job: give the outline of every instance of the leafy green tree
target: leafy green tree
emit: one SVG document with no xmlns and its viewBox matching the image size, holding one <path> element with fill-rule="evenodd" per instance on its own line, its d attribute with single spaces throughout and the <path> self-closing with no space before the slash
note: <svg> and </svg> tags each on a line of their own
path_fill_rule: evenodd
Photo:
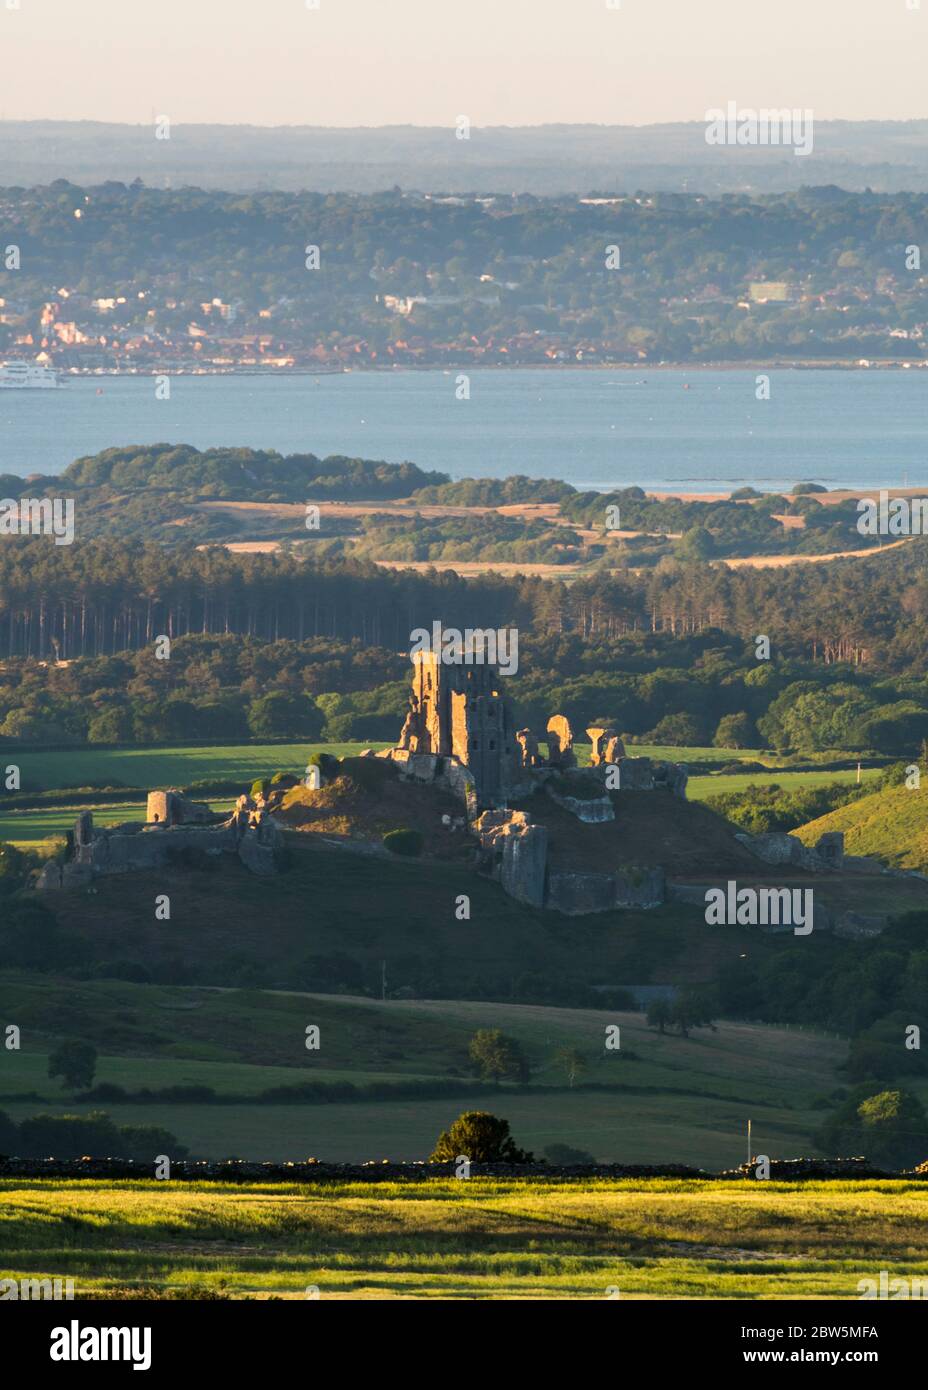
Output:
<svg viewBox="0 0 928 1390">
<path fill-rule="evenodd" d="M 908 1090 L 893 1089 L 862 1097 L 858 1091 L 825 1122 L 818 1137 L 819 1146 L 832 1156 L 865 1156 L 874 1164 L 888 1168 L 912 1167 L 928 1159 L 928 1119 L 921 1101 Z"/>
<path fill-rule="evenodd" d="M 672 1005 L 672 1021 L 683 1037 L 687 1037 L 693 1028 L 706 1027 L 715 1030 L 712 1004 L 706 991 L 688 990 L 681 993 Z"/>
<path fill-rule="evenodd" d="M 743 711 L 723 716 L 720 720 L 712 741 L 715 747 L 740 749 L 756 747 L 758 739 L 757 731 L 749 715 Z"/>
<path fill-rule="evenodd" d="M 518 1149 L 510 1135 L 509 1122 L 487 1112 L 471 1111 L 462 1113 L 447 1130 L 441 1133 L 429 1161 L 434 1162 L 447 1162 L 464 1156 L 475 1163 L 533 1163 L 535 1157 L 529 1152 Z"/>
<path fill-rule="evenodd" d="M 252 701 L 248 711 L 248 727 L 253 736 L 259 738 L 290 737 L 311 739 L 321 735 L 324 721 L 322 713 L 308 695 L 293 695 L 280 691 L 272 691 Z"/>
<path fill-rule="evenodd" d="M 80 1041 L 68 1041 L 62 1043 L 50 1054 L 48 1062 L 48 1076 L 53 1079 L 59 1075 L 62 1079 L 62 1084 L 72 1090 L 87 1089 L 92 1085 L 97 1061 L 97 1051 L 91 1044 Z"/>
<path fill-rule="evenodd" d="M 22 885 L 28 862 L 26 855 L 12 843 L 0 842 L 0 895 L 13 892 Z"/>
<path fill-rule="evenodd" d="M 507 1079 L 524 1084 L 529 1080 L 528 1062 L 518 1041 L 497 1029 L 481 1029 L 474 1034 L 469 1043 L 468 1052 L 473 1069 L 484 1080 L 491 1080 L 498 1086 L 501 1080 Z"/>
<path fill-rule="evenodd" d="M 554 1059 L 555 1063 L 565 1074 L 570 1088 L 574 1086 L 587 1069 L 588 1061 L 587 1055 L 574 1046 L 566 1046 L 557 1052 Z"/>
<path fill-rule="evenodd" d="M 88 743 L 107 745 L 132 741 L 132 716 L 127 710 L 111 706 L 99 712 L 91 718 L 87 731 L 87 739 Z"/>
<path fill-rule="evenodd" d="M 650 1027 L 656 1027 L 660 1034 L 664 1034 L 667 1028 L 673 1021 L 673 1005 L 668 999 L 660 998 L 655 998 L 649 1005 L 647 1012 L 647 1022 Z"/>
</svg>

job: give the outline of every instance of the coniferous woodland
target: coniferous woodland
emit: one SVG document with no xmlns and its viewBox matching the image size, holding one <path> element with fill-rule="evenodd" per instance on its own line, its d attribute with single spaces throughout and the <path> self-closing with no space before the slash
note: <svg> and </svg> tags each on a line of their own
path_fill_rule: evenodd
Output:
<svg viewBox="0 0 928 1390">
<path fill-rule="evenodd" d="M 94 542 L 57 548 L 44 538 L 22 538 L 0 545 L 0 737 L 29 740 L 121 741 L 259 735 L 391 738 L 404 705 L 410 632 L 439 620 L 446 626 L 520 629 L 520 665 L 512 687 L 527 719 L 538 727 L 555 708 L 582 722 L 608 717 L 626 732 L 668 743 L 790 747 L 811 750 L 858 748 L 901 754 L 918 747 L 928 723 L 928 587 L 921 539 L 883 556 L 775 569 L 728 569 L 705 563 L 665 561 L 649 574 L 605 573 L 568 584 L 547 578 L 486 576 L 466 580 L 451 572 L 386 571 L 364 561 L 310 560 L 298 555 L 234 554 L 226 550 Z M 281 704 L 273 718 L 253 703 L 274 692 L 319 703 L 316 708 Z M 174 643 L 170 662 L 155 661 L 152 644 L 163 635 Z M 769 637 L 771 660 L 757 659 L 756 638 Z"/>
<path fill-rule="evenodd" d="M 299 555 L 235 554 L 217 546 L 203 549 L 99 541 L 58 548 L 45 538 L 26 538 L 0 545 L 0 655 L 68 659 L 140 649 L 162 634 L 175 638 L 193 633 L 233 634 L 269 640 L 329 637 L 403 650 L 411 629 L 439 619 L 450 626 L 516 626 L 532 635 L 575 634 L 584 639 L 616 638 L 635 632 L 666 632 L 681 636 L 713 629 L 746 637 L 764 632 L 781 651 L 827 663 L 846 662 L 893 671 L 917 664 L 928 640 L 928 578 L 924 570 L 925 542 L 917 538 L 902 550 L 863 562 L 837 560 L 827 564 L 732 570 L 701 563 L 665 562 L 649 575 L 607 572 L 568 584 L 539 577 L 486 575 L 466 580 L 451 572 L 385 571 L 370 563 L 342 560 L 316 563 Z"/>
</svg>

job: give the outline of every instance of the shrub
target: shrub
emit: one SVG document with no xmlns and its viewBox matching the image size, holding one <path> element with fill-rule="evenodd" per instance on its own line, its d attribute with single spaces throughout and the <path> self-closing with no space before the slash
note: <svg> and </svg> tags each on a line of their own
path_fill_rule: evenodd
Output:
<svg viewBox="0 0 928 1390">
<path fill-rule="evenodd" d="M 340 776 L 340 763 L 338 758 L 325 752 L 316 752 L 308 758 L 307 767 L 314 766 L 319 767 L 322 783 L 330 781 Z"/>
<path fill-rule="evenodd" d="M 417 857 L 421 855 L 424 843 L 422 834 L 415 830 L 407 828 L 399 828 L 387 833 L 383 839 L 384 846 L 393 854 L 409 857 Z"/>
<path fill-rule="evenodd" d="M 285 789 L 289 789 L 299 784 L 300 779 L 292 773 L 285 771 L 279 771 L 274 773 L 270 780 L 271 787 L 276 787 Z"/>
<path fill-rule="evenodd" d="M 533 1154 L 518 1149 L 510 1135 L 508 1122 L 487 1112 L 471 1111 L 460 1115 L 447 1130 L 442 1132 L 430 1157 L 430 1162 L 448 1162 L 464 1156 L 474 1163 L 533 1163 Z"/>
<path fill-rule="evenodd" d="M 546 1159 L 550 1162 L 559 1166 L 582 1165 L 593 1165 L 597 1161 L 593 1155 L 581 1149 L 577 1149 L 562 1143 L 554 1143 L 546 1146 L 543 1152 Z"/>
</svg>

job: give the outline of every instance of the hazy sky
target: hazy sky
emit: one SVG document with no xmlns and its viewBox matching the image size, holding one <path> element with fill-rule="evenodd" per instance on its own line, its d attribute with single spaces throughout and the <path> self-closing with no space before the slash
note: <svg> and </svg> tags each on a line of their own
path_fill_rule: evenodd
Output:
<svg viewBox="0 0 928 1390">
<path fill-rule="evenodd" d="M 558 122 L 642 123 L 702 119 L 706 110 L 733 99 L 746 106 L 810 106 L 820 119 L 907 118 L 928 115 L 928 0 L 624 0 L 613 10 L 609 0 L 321 0 L 314 10 L 303 0 L 17 0 L 0 0 L 0 113 L 4 117 L 148 122 L 158 113 L 178 122 L 355 125 L 395 124 L 448 125 L 463 113 L 476 125 Z"/>
</svg>

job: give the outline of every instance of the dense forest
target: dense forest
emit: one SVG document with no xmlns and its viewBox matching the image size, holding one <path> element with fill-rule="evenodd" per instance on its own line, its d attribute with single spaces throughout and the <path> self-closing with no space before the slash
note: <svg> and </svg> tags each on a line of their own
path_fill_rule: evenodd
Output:
<svg viewBox="0 0 928 1390">
<path fill-rule="evenodd" d="M 59 548 L 38 537 L 0 543 L 0 654 L 66 658 L 138 649 L 160 634 L 231 633 L 271 640 L 327 636 L 405 650 L 411 629 L 439 618 L 448 626 L 514 626 L 535 634 L 576 634 L 585 640 L 617 637 L 634 632 L 666 632 L 682 635 L 716 629 L 746 638 L 766 633 L 775 651 L 827 663 L 842 661 L 896 672 L 922 668 L 928 639 L 928 580 L 923 537 L 868 561 L 840 560 L 812 566 L 729 569 L 713 565 L 667 561 L 648 574 L 602 573 L 570 584 L 527 576 L 510 579 L 491 573 L 466 581 L 452 572 L 386 572 L 369 563 L 338 560 L 316 564 L 300 555 L 236 554 L 217 546 L 203 549 L 98 541 Z"/>
<path fill-rule="evenodd" d="M 157 189 L 112 182 L 85 188 L 61 179 L 45 187 L 0 189 L 5 242 L 17 255 L 0 274 L 6 305 L 0 320 L 0 352 L 45 346 L 60 365 L 146 365 L 194 360 L 228 365 L 262 356 L 294 365 L 331 362 L 383 365 L 398 361 L 650 361 L 923 359 L 928 283 L 909 252 L 923 237 L 928 194 L 851 193 L 827 186 L 771 195 L 632 194 L 597 198 L 505 196 L 444 199 L 412 194 L 224 193 L 193 188 Z"/>
<path fill-rule="evenodd" d="M 520 634 L 519 672 L 511 687 L 524 721 L 539 729 L 558 708 L 581 725 L 606 717 L 629 735 L 682 745 L 767 746 L 811 752 L 852 748 L 902 755 L 919 748 L 928 726 L 928 589 L 922 540 L 879 558 L 773 570 L 728 570 L 705 564 L 666 562 L 650 575 L 604 575 L 566 585 L 555 580 L 492 575 L 466 580 L 450 572 L 383 571 L 371 564 L 334 560 L 315 564 L 297 556 L 237 555 L 217 547 L 204 550 L 99 542 L 58 549 L 34 538 L 0 546 L 0 737 L 15 741 L 130 741 L 322 734 L 326 738 L 393 738 L 404 705 L 410 631 L 439 619 L 446 627 L 518 627 Z M 156 660 L 152 643 L 164 634 L 173 640 L 170 660 Z M 251 705 L 274 692 L 297 701 L 254 710 Z M 758 658 L 757 636 L 770 638 L 770 659 Z"/>
</svg>

